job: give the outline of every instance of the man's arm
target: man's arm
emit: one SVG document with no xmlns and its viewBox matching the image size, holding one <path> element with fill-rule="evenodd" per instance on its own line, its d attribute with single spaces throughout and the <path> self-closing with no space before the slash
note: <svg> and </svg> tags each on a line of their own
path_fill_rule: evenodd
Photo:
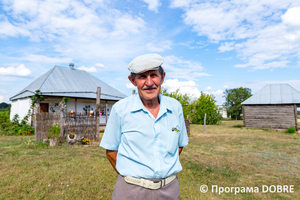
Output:
<svg viewBox="0 0 300 200">
<path fill-rule="evenodd" d="M 116 168 L 116 164 L 117 156 L 118 151 L 108 150 L 106 150 L 106 156 L 111 164 L 112 166 L 118 174 L 119 174 L 119 173 Z"/>
<path fill-rule="evenodd" d="M 180 155 L 183 149 L 183 147 L 179 147 L 179 155 Z"/>
</svg>

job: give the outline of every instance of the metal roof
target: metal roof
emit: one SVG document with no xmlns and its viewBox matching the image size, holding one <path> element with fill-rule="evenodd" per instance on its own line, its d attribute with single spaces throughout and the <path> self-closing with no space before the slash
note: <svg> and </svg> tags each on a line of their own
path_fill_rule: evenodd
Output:
<svg viewBox="0 0 300 200">
<path fill-rule="evenodd" d="M 40 90 L 42 95 L 47 96 L 73 97 L 82 98 L 91 98 L 96 99 L 96 95 L 97 87 L 101 87 L 101 94 L 100 98 L 107 100 L 118 100 L 122 99 L 127 96 L 85 71 L 76 69 L 72 69 L 68 67 L 55 66 L 55 67 L 48 71 L 17 94 L 9 99 L 12 101 L 21 98 L 32 96 L 36 90 Z"/>
<path fill-rule="evenodd" d="M 300 92 L 295 89 L 288 84 L 268 84 L 259 91 L 249 98 L 242 103 L 243 105 L 254 104 L 300 104 Z"/>
</svg>

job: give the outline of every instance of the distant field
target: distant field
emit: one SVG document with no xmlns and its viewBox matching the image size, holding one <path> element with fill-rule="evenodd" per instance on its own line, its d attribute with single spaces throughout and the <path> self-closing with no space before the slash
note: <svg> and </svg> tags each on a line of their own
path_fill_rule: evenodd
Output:
<svg viewBox="0 0 300 200">
<path fill-rule="evenodd" d="M 242 129 L 242 121 L 223 121 L 221 125 L 206 126 L 206 134 L 203 134 L 203 125 L 191 125 L 191 133 L 189 145 L 185 147 L 180 157 L 184 170 L 178 174 L 181 187 L 181 199 L 299 199 L 300 193 L 300 164 L 300 137 L 299 133 L 291 135 L 280 132 L 255 129 Z M 33 142 L 34 136 L 0 136 L 0 199 L 110 199 L 117 175 L 111 167 L 105 156 L 105 150 L 97 146 L 99 142 L 87 147 L 83 146 L 70 146 L 64 145 L 54 148 L 46 147 L 41 144 Z M 260 191 L 256 193 L 224 193 L 211 192 L 212 184 L 221 187 L 258 187 Z M 294 185 L 294 193 L 261 193 L 262 185 Z M 199 189 L 202 184 L 207 184 L 209 190 L 205 193 L 201 193 Z"/>
</svg>

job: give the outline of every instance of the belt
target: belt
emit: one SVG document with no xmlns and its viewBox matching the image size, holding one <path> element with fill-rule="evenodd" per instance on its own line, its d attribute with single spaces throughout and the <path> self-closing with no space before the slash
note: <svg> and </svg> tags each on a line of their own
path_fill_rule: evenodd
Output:
<svg viewBox="0 0 300 200">
<path fill-rule="evenodd" d="M 155 182 L 146 179 L 140 178 L 136 178 L 128 176 L 127 176 L 123 179 L 128 183 L 136 185 L 149 189 L 153 189 L 153 190 L 162 188 L 164 186 L 168 184 L 176 178 L 176 174 L 174 174 L 160 181 L 155 183 Z"/>
</svg>

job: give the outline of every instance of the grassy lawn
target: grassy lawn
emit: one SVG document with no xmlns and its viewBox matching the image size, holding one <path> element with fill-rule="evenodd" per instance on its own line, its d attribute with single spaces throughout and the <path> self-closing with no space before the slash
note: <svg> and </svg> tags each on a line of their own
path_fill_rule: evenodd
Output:
<svg viewBox="0 0 300 200">
<path fill-rule="evenodd" d="M 298 133 L 292 135 L 281 132 L 242 128 L 242 121 L 223 121 L 221 125 L 206 126 L 206 134 L 203 134 L 203 125 L 191 125 L 191 133 L 189 145 L 185 147 L 180 157 L 184 170 L 178 174 L 181 187 L 181 199 L 300 199 L 300 180 L 299 176 L 300 168 L 299 162 L 300 142 L 300 137 Z M 64 144 L 59 147 L 51 148 L 35 142 L 33 136 L 0 136 L 0 199 L 110 199 L 117 176 L 105 156 L 105 150 L 97 146 L 100 142 L 87 146 L 68 146 Z M 213 184 L 222 187 L 259 187 L 259 193 L 241 193 L 237 194 L 224 192 L 220 194 L 211 190 Z M 262 185 L 294 185 L 294 193 L 262 193 Z M 199 189 L 202 184 L 207 184 L 209 189 L 207 193 L 201 193 Z"/>
</svg>

